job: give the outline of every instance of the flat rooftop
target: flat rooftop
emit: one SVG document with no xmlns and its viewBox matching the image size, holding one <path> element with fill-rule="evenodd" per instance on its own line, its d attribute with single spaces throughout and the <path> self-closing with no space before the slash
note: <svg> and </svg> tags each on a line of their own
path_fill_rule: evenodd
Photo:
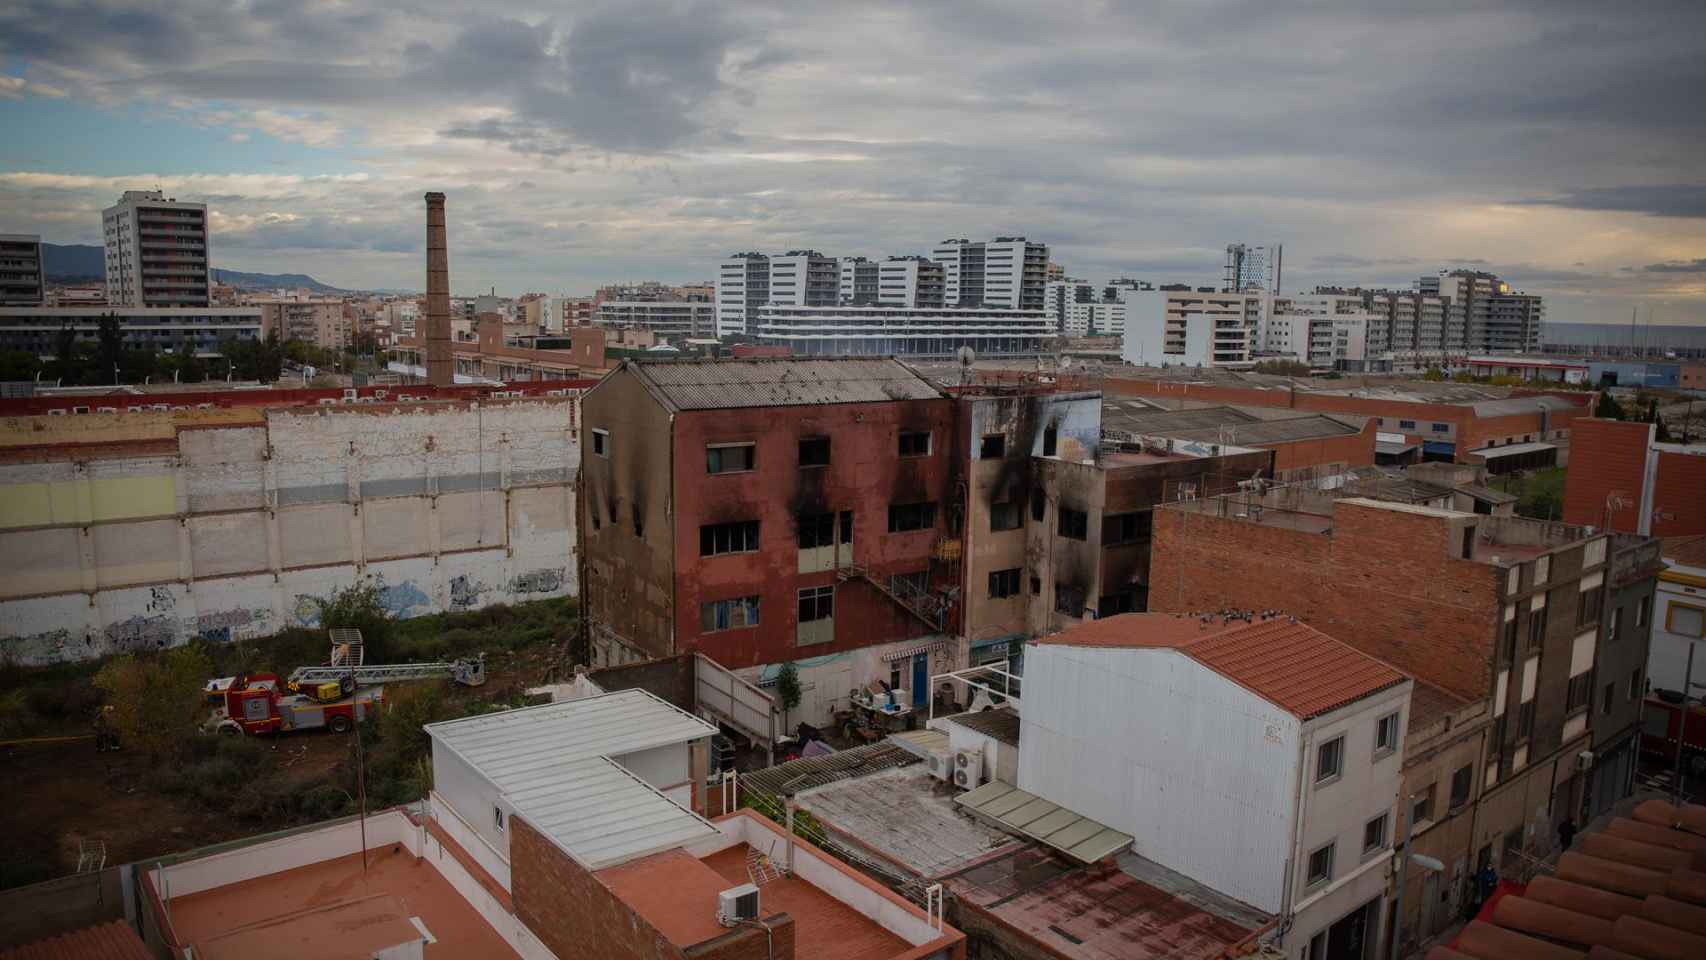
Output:
<svg viewBox="0 0 1706 960">
<path fill-rule="evenodd" d="M 960 811 L 955 805 L 952 790 L 933 778 L 921 762 L 819 786 L 796 795 L 797 806 L 811 813 L 829 832 L 921 878 L 935 878 L 950 873 L 1003 846 L 1017 842 L 1015 838 Z"/>
<path fill-rule="evenodd" d="M 370 850 L 365 872 L 358 853 L 170 899 L 170 920 L 183 943 L 194 945 L 197 957 L 238 960 L 344 960 L 366 960 L 375 950 L 396 943 L 423 928 L 434 939 L 424 947 L 427 958 L 520 958 L 497 933 L 430 863 L 392 847 Z"/>
<path fill-rule="evenodd" d="M 1116 866 L 1079 867 L 1036 846 L 1026 846 L 1008 855 L 993 858 L 945 881 L 957 897 L 983 911 L 1001 924 L 1044 946 L 1051 955 L 1080 960 L 1187 960 L 1216 957 L 1255 934 L 1271 917 L 1132 853 L 1119 856 Z"/>
<path fill-rule="evenodd" d="M 679 848 L 597 872 L 597 878 L 677 947 L 688 947 L 730 933 L 716 919 L 718 892 L 750 882 L 748 860 L 759 853 L 741 842 L 699 860 Z M 760 883 L 760 917 L 786 912 L 794 922 L 797 954 L 825 960 L 884 960 L 910 952 L 913 946 L 857 911 L 798 877 L 780 877 Z"/>
</svg>

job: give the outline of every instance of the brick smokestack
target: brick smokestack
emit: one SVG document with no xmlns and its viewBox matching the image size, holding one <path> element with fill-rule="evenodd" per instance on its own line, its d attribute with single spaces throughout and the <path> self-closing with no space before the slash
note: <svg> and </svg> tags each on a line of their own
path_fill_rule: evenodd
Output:
<svg viewBox="0 0 1706 960">
<path fill-rule="evenodd" d="M 448 274 L 448 257 L 445 212 L 445 193 L 430 192 L 425 195 L 427 210 L 427 310 L 425 335 L 427 382 L 433 385 L 452 385 L 454 367 L 451 349 L 451 327 Z"/>
</svg>

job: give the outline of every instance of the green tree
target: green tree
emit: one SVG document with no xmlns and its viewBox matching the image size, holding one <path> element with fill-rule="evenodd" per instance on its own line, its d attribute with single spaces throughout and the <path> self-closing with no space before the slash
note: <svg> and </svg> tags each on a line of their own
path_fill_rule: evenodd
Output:
<svg viewBox="0 0 1706 960">
<path fill-rule="evenodd" d="M 778 673 L 776 688 L 783 710 L 783 725 L 788 727 L 788 712 L 799 706 L 802 693 L 797 668 L 793 662 L 785 662 Z"/>
<path fill-rule="evenodd" d="M 1445 375 L 1442 369 L 1436 366 L 1428 366 L 1422 376 L 1422 380 L 1430 382 L 1440 382 L 1446 379 Z"/>
<path fill-rule="evenodd" d="M 185 353 L 179 357 L 177 369 L 180 383 L 197 383 L 205 381 L 208 377 L 206 363 L 192 353 Z"/>
<path fill-rule="evenodd" d="M 23 381 L 32 380 L 43 371 L 43 364 L 36 356 L 26 351 L 7 350 L 0 354 L 0 381 Z"/>
<path fill-rule="evenodd" d="M 66 385 L 73 385 L 81 383 L 79 367 L 79 343 L 75 328 L 67 321 L 63 321 L 56 335 L 54 359 L 52 375 Z"/>
<path fill-rule="evenodd" d="M 102 383 L 115 382 L 124 352 L 122 325 L 116 313 L 109 311 L 101 316 L 98 322 L 96 359 L 98 363 L 95 382 Z"/>
<path fill-rule="evenodd" d="M 384 588 L 382 580 L 370 577 L 359 580 L 349 586 L 336 591 L 328 598 L 316 600 L 321 627 L 329 629 L 335 627 L 355 628 L 361 631 L 365 650 L 365 658 L 370 662 L 384 662 L 382 657 L 392 633 L 393 621 L 389 611 L 382 605 L 381 596 Z"/>
<path fill-rule="evenodd" d="M 1594 416 L 1601 419 L 1624 420 L 1627 415 L 1620 403 L 1608 392 L 1602 392 L 1594 412 Z"/>
<path fill-rule="evenodd" d="M 144 656 L 126 655 L 109 661 L 95 677 L 95 685 L 105 693 L 110 725 L 118 731 L 122 744 L 158 761 L 179 756 L 196 736 L 206 716 L 205 684 L 212 670 L 209 659 L 199 647 L 192 645 Z"/>
</svg>

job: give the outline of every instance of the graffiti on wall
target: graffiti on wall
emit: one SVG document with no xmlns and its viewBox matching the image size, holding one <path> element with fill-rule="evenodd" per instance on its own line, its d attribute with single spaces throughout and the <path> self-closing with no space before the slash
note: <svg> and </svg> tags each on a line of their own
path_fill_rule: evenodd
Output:
<svg viewBox="0 0 1706 960">
<path fill-rule="evenodd" d="M 554 593 L 562 589 L 566 580 L 565 571 L 559 567 L 531 571 L 512 578 L 508 586 L 509 592 L 515 595 Z"/>
<path fill-rule="evenodd" d="M 0 661 L 31 665 L 80 659 L 93 655 L 88 649 L 92 644 L 92 638 L 85 636 L 78 639 L 67 629 L 56 629 L 29 635 L 0 637 Z"/>
<path fill-rule="evenodd" d="M 107 626 L 103 631 L 108 652 L 129 652 L 162 649 L 175 644 L 180 635 L 179 626 L 175 618 L 162 614 L 135 615 Z"/>
<path fill-rule="evenodd" d="M 417 585 L 414 581 L 407 581 L 394 585 L 386 586 L 381 579 L 379 585 L 378 600 L 382 607 L 391 615 L 397 617 L 409 617 L 416 608 L 431 608 L 431 600 Z"/>
<path fill-rule="evenodd" d="M 466 575 L 458 575 L 450 580 L 450 606 L 456 609 L 467 609 L 477 606 L 481 596 L 490 589 L 484 584 Z"/>
<path fill-rule="evenodd" d="M 213 642 L 229 642 L 260 636 L 270 632 L 271 622 L 271 611 L 265 608 L 239 609 L 202 613 L 192 620 L 186 619 L 184 623 L 186 632 L 192 632 L 201 639 Z"/>
</svg>

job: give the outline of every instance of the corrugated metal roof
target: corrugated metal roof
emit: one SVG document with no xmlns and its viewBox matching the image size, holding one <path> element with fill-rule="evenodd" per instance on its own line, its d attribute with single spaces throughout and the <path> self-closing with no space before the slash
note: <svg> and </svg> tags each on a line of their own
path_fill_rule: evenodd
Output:
<svg viewBox="0 0 1706 960">
<path fill-rule="evenodd" d="M 1222 441 L 1237 445 L 1289 442 L 1302 439 L 1354 435 L 1361 432 L 1361 427 L 1336 417 L 1315 413 L 1292 415 L 1257 415 L 1229 406 L 1161 411 L 1131 411 L 1118 408 L 1104 401 L 1103 422 L 1105 430 L 1134 434 L 1170 437 L 1178 439 L 1213 442 Z"/>
<path fill-rule="evenodd" d="M 1541 395 L 1537 396 L 1511 397 L 1503 399 L 1478 402 L 1471 405 L 1476 417 L 1491 417 L 1548 411 L 1576 409 L 1577 405 L 1562 398 Z"/>
<path fill-rule="evenodd" d="M 109 922 L 46 938 L 0 951 L 0 960 L 114 960 L 151 960 L 153 956 L 131 927 L 123 921 L 115 920 Z"/>
<path fill-rule="evenodd" d="M 948 716 L 947 720 L 1005 743 L 1017 745 L 1020 739 L 1021 725 L 1019 713 L 1004 707 L 976 712 L 969 712 Z"/>
<path fill-rule="evenodd" d="M 693 410 L 939 399 L 944 395 L 918 374 L 892 358 L 800 359 L 777 358 L 729 360 L 628 360 L 623 365 L 664 405 L 673 410 Z"/>
<path fill-rule="evenodd" d="M 495 785 L 521 815 L 591 870 L 716 834 L 715 828 L 621 767 L 611 758 L 712 736 L 717 728 L 643 690 L 637 689 L 426 725 L 427 732 Z"/>
<path fill-rule="evenodd" d="M 919 757 L 891 742 L 885 740 L 821 756 L 798 759 L 760 770 L 739 775 L 740 789 L 760 792 L 772 796 L 779 795 L 786 784 L 797 790 L 804 790 L 841 780 L 853 778 L 920 762 Z"/>
<path fill-rule="evenodd" d="M 927 760 L 935 753 L 941 753 L 949 749 L 949 740 L 948 735 L 938 730 L 928 729 L 889 734 L 887 740 L 920 758 Z"/>
<path fill-rule="evenodd" d="M 1463 493 L 1479 501 L 1494 504 L 1500 504 L 1518 501 L 1518 496 L 1475 484 L 1460 484 L 1455 487 L 1456 491 Z"/>
<path fill-rule="evenodd" d="M 1077 862 L 1092 863 L 1130 848 L 1134 838 L 1002 781 L 993 781 L 956 797 L 956 802 L 973 814 L 994 822 L 1003 828 L 1054 848 Z"/>
<path fill-rule="evenodd" d="M 1538 442 L 1526 442 L 1494 447 L 1487 447 L 1469 451 L 1469 453 L 1490 459 L 1520 454 L 1532 453 L 1556 448 L 1553 444 Z"/>
<path fill-rule="evenodd" d="M 1408 677 L 1389 665 L 1290 617 L 1223 621 L 1214 615 L 1126 614 L 1084 624 L 1045 638 L 1040 643 L 1083 646 L 1175 649 L 1304 720 L 1404 682 Z"/>
</svg>

